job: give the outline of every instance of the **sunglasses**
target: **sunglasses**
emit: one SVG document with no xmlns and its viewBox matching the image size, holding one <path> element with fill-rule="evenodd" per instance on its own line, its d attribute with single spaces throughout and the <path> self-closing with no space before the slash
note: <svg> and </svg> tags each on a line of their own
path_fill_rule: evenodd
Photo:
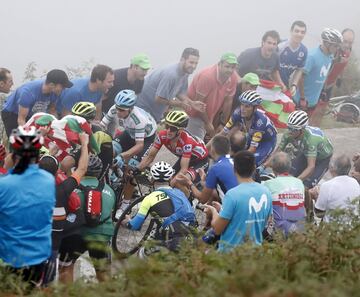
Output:
<svg viewBox="0 0 360 297">
<path fill-rule="evenodd" d="M 125 109 L 117 107 L 116 106 L 117 111 L 122 112 L 127 111 L 130 109 Z"/>
<path fill-rule="evenodd" d="M 170 132 L 177 132 L 178 130 L 179 129 L 173 126 L 167 125 L 165 125 L 166 130 L 170 130 Z"/>
</svg>

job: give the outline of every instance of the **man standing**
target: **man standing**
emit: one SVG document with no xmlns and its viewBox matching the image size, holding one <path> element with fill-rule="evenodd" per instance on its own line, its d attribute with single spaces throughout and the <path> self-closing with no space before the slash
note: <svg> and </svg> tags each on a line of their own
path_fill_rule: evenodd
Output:
<svg viewBox="0 0 360 297">
<path fill-rule="evenodd" d="M 286 91 L 286 86 L 281 79 L 279 71 L 280 68 L 279 57 L 276 51 L 279 40 L 280 42 L 280 37 L 277 31 L 268 31 L 263 35 L 261 47 L 247 49 L 239 55 L 238 60 L 239 67 L 238 72 L 241 77 L 250 72 L 256 73 L 260 79 L 270 80 L 275 82 L 280 85 L 283 91 Z"/>
<path fill-rule="evenodd" d="M 1 114 L 7 136 L 11 135 L 11 131 L 20 125 L 24 125 L 29 118 L 34 114 L 40 112 L 49 112 L 52 114 L 56 114 L 55 107 L 56 101 L 58 100 L 60 95 L 65 88 L 70 88 L 73 84 L 69 81 L 68 77 L 64 71 L 55 69 L 47 73 L 46 79 L 37 80 L 26 83 L 20 87 L 7 98 L 2 110 Z"/>
<path fill-rule="evenodd" d="M 211 212 L 212 218 L 211 224 L 214 229 L 216 235 L 220 235 L 219 251 L 226 252 L 243 243 L 248 240 L 258 245 L 262 244 L 263 238 L 262 232 L 265 228 L 272 214 L 272 201 L 271 194 L 267 188 L 257 183 L 252 179 L 255 169 L 255 157 L 250 151 L 240 151 L 234 157 L 234 167 L 239 183 L 239 185 L 229 190 L 224 197 L 222 208 L 219 203 L 213 202 L 214 206 L 204 205 L 207 213 Z"/>
<path fill-rule="evenodd" d="M 302 68 L 304 67 L 307 56 L 307 49 L 302 43 L 306 33 L 306 24 L 302 21 L 295 21 L 291 27 L 290 34 L 290 38 L 280 43 L 279 44 L 280 73 L 281 78 L 284 83 L 290 90 L 293 96 L 296 92 L 296 86 L 291 86 L 290 80 L 298 81 L 302 73 Z"/>
<path fill-rule="evenodd" d="M 13 84 L 13 79 L 11 73 L 8 69 L 4 68 L 0 68 L 0 93 L 9 93 L 11 88 Z"/>
<path fill-rule="evenodd" d="M 235 54 L 231 53 L 225 53 L 221 58 L 220 62 L 199 72 L 194 78 L 189 88 L 188 93 L 189 98 L 195 101 L 200 101 L 206 103 L 206 112 L 199 112 L 192 110 L 188 111 L 190 118 L 187 130 L 194 135 L 204 140 L 206 133 L 211 139 L 220 125 L 223 127 L 230 116 L 233 99 L 236 90 L 237 82 L 237 77 L 234 72 L 237 65 L 237 60 Z M 220 112 L 222 115 L 223 121 L 219 123 L 214 123 L 215 118 L 219 117 Z"/>
<path fill-rule="evenodd" d="M 298 81 L 294 80 L 292 86 L 296 87 L 299 86 L 299 90 L 294 97 L 294 100 L 298 106 L 307 111 L 310 117 L 310 125 L 319 126 L 321 118 L 316 119 L 317 115 L 314 112 L 319 102 L 319 108 L 322 108 L 322 104 L 319 100 L 321 92 L 330 69 L 333 57 L 339 49 L 342 42 L 342 36 L 340 32 L 334 29 L 325 28 L 321 35 L 322 43 L 319 47 L 310 50 L 303 70 L 303 74 Z"/>
<path fill-rule="evenodd" d="M 122 90 L 128 89 L 133 90 L 135 94 L 139 94 L 143 87 L 144 82 L 144 78 L 151 66 L 148 56 L 144 54 L 138 54 L 133 57 L 130 62 L 130 67 L 123 68 L 114 70 L 114 83 L 113 87 L 109 89 L 108 93 L 106 94 L 106 98 L 102 102 L 102 110 L 103 114 L 106 114 L 114 103 L 115 96 Z"/>
<path fill-rule="evenodd" d="M 10 140 L 13 150 L 12 159 L 15 165 L 13 169 L 6 175 L 0 178 L 0 260 L 4 262 L 11 272 L 19 275 L 33 286 L 42 284 L 46 260 L 51 256 L 51 241 L 52 219 L 53 210 L 55 203 L 55 179 L 51 174 L 39 168 L 38 164 L 39 150 L 43 143 L 43 138 L 40 133 L 33 127 L 26 129 L 21 126 L 11 134 Z"/>
<path fill-rule="evenodd" d="M 344 155 L 341 155 L 334 160 L 330 166 L 330 172 L 334 178 L 323 183 L 320 187 L 320 191 L 315 206 L 315 212 L 317 216 L 323 218 L 325 222 L 331 221 L 331 214 L 328 212 L 338 209 L 344 209 L 353 208 L 355 213 L 359 205 L 351 205 L 351 202 L 360 196 L 360 186 L 356 180 L 348 175 L 351 168 L 351 162 L 350 158 Z"/>
<path fill-rule="evenodd" d="M 331 68 L 324 86 L 323 93 L 322 95 L 327 102 L 330 99 L 334 85 L 340 87 L 341 83 L 341 77 L 350 59 L 353 44 L 355 37 L 355 32 L 349 28 L 345 28 L 342 32 L 343 41 L 340 48 L 335 57 L 332 64 Z"/>
<path fill-rule="evenodd" d="M 268 180 L 263 183 L 270 191 L 272 195 L 273 215 L 275 227 L 283 232 L 286 237 L 290 233 L 291 233 L 303 230 L 306 216 L 304 204 L 305 202 L 305 189 L 301 180 L 290 175 L 291 163 L 290 157 L 285 152 L 280 152 L 275 154 L 271 161 L 271 165 L 276 178 Z"/>
<path fill-rule="evenodd" d="M 183 52 L 179 63 L 173 64 L 153 71 L 146 79 L 142 90 L 138 97 L 136 105 L 151 114 L 157 123 L 159 123 L 168 107 L 180 107 L 188 111 L 191 107 L 202 112 L 203 112 L 205 108 L 203 103 L 198 101 L 191 101 L 186 95 L 188 84 L 188 76 L 193 73 L 197 66 L 199 59 L 199 50 L 192 48 L 186 48 Z"/>
<path fill-rule="evenodd" d="M 63 116 L 66 115 L 71 114 L 71 110 L 74 105 L 78 102 L 85 101 L 94 103 L 97 107 L 97 119 L 100 120 L 101 119 L 102 101 L 105 95 L 113 85 L 114 81 L 114 77 L 113 70 L 109 67 L 105 65 L 96 65 L 92 70 L 90 78 L 80 78 L 72 80 L 73 86 L 67 90 L 62 93 L 56 107 L 57 108 L 57 112 Z"/>
</svg>

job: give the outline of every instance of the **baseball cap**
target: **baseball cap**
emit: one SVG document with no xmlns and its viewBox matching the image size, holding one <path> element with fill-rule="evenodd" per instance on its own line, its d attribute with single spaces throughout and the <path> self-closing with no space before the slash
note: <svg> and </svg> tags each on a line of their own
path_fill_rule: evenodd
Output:
<svg viewBox="0 0 360 297">
<path fill-rule="evenodd" d="M 241 81 L 244 82 L 246 82 L 252 85 L 260 85 L 260 81 L 258 75 L 254 73 L 250 72 L 246 74 L 242 77 Z"/>
<path fill-rule="evenodd" d="M 151 66 L 149 58 L 146 54 L 137 54 L 130 61 L 132 65 L 136 65 L 142 68 L 143 69 L 147 70 L 151 68 Z"/>
<path fill-rule="evenodd" d="M 47 83 L 61 84 L 61 85 L 66 88 L 70 88 L 74 85 L 73 84 L 69 79 L 67 75 L 63 70 L 57 69 L 53 69 L 47 73 L 46 80 Z"/>
<path fill-rule="evenodd" d="M 228 52 L 228 53 L 223 54 L 221 58 L 221 61 L 224 61 L 230 64 L 238 64 L 236 55 L 233 53 Z"/>
</svg>

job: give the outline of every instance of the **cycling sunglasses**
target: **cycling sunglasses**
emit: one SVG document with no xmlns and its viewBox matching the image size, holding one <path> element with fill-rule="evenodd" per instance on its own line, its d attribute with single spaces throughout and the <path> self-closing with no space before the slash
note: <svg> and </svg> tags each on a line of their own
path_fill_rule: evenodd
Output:
<svg viewBox="0 0 360 297">
<path fill-rule="evenodd" d="M 173 126 L 169 125 L 166 124 L 165 126 L 166 130 L 170 130 L 170 132 L 177 132 L 178 130 L 179 129 Z"/>
<path fill-rule="evenodd" d="M 120 112 L 128 111 L 130 109 L 119 108 L 121 107 L 116 107 L 116 110 Z"/>
</svg>

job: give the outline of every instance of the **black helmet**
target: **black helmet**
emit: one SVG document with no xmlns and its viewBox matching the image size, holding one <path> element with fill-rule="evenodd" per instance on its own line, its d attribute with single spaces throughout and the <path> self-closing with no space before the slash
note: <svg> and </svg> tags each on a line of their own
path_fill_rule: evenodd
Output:
<svg viewBox="0 0 360 297">
<path fill-rule="evenodd" d="M 103 165 L 101 159 L 96 155 L 90 154 L 89 157 L 88 166 L 86 174 L 86 176 L 89 176 L 98 177 L 102 171 L 103 167 Z"/>
</svg>

